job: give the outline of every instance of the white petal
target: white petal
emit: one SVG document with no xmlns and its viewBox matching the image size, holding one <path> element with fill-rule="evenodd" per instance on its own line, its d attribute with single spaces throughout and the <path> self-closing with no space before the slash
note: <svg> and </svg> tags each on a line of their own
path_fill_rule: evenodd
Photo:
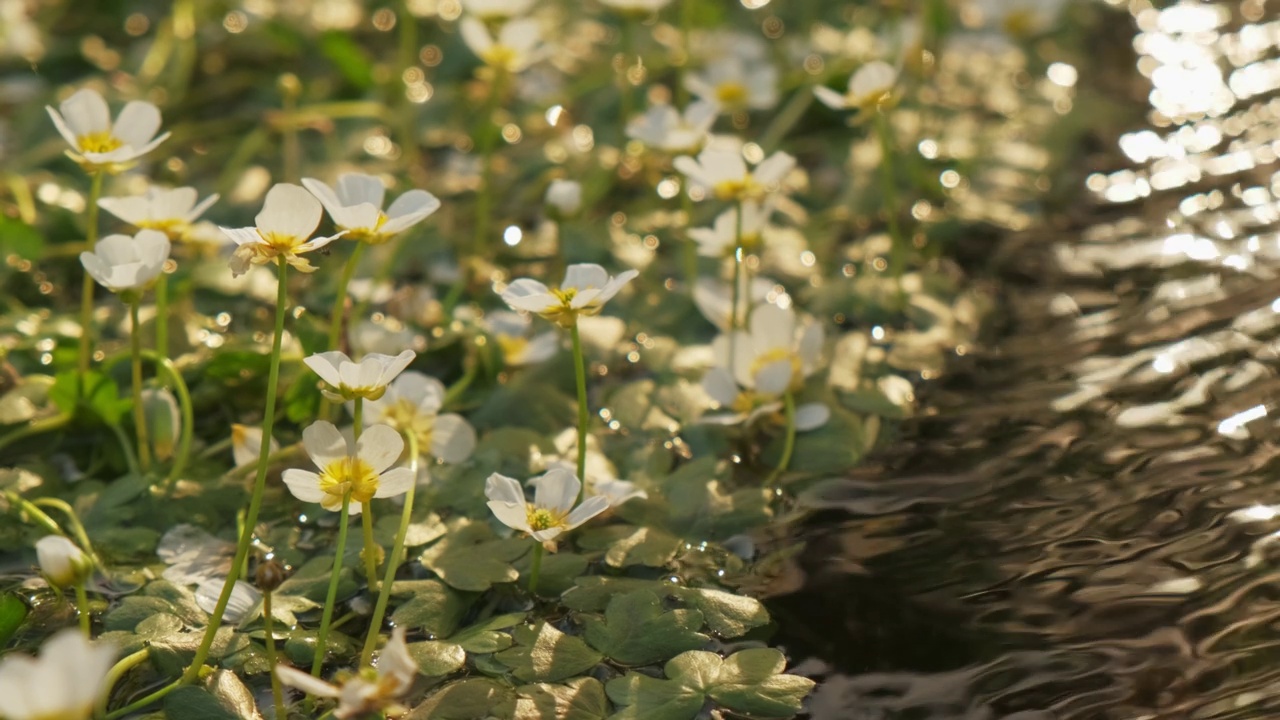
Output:
<svg viewBox="0 0 1280 720">
<path fill-rule="evenodd" d="M 375 498 L 384 498 L 396 496 L 406 493 L 414 485 L 415 477 L 414 471 L 406 467 L 391 468 L 380 476 Z"/>
<path fill-rule="evenodd" d="M 385 186 L 379 177 L 358 173 L 344 173 L 339 176 L 337 182 L 336 193 L 342 204 L 349 207 L 367 203 L 380 211 L 382 207 L 385 195 Z"/>
<path fill-rule="evenodd" d="M 262 243 L 262 238 L 256 228 L 230 228 L 218 226 L 220 230 L 238 246 L 248 244 L 250 245 Z"/>
<path fill-rule="evenodd" d="M 557 514 L 566 513 L 575 505 L 582 484 L 573 472 L 560 468 L 554 468 L 543 475 L 532 480 L 535 487 L 535 498 L 534 503 L 537 507 L 549 510 Z"/>
<path fill-rule="evenodd" d="M 471 16 L 463 17 L 459 27 L 460 35 L 467 46 L 478 56 L 482 57 L 493 47 L 493 39 L 481 21 Z"/>
<path fill-rule="evenodd" d="M 561 284 L 561 289 L 575 288 L 580 290 L 588 288 L 603 288 L 609 281 L 609 274 L 602 266 L 594 264 L 575 264 L 567 267 L 564 280 Z"/>
<path fill-rule="evenodd" d="M 595 495 L 585 499 L 583 503 L 572 511 L 566 518 L 566 530 L 570 530 L 579 526 L 592 518 L 608 509 L 610 505 L 608 498 L 602 495 Z"/>
<path fill-rule="evenodd" d="M 326 495 L 319 488 L 320 479 L 318 474 L 306 470 L 290 468 L 283 471 L 282 478 L 291 494 L 300 501 L 312 503 L 319 503 Z"/>
<path fill-rule="evenodd" d="M 754 376 L 755 389 L 759 392 L 769 395 L 780 394 L 786 391 L 792 381 L 793 367 L 790 359 L 784 359 L 764 366 Z"/>
<path fill-rule="evenodd" d="M 431 455 L 449 464 L 456 464 L 467 460 L 473 452 L 477 441 L 475 430 L 466 419 L 459 415 L 450 413 L 436 417 L 433 425 L 431 447 L 429 451 Z"/>
<path fill-rule="evenodd" d="M 375 425 L 364 430 L 357 442 L 357 455 L 371 466 L 375 473 L 382 473 L 394 464 L 402 455 L 404 447 L 404 440 L 397 431 L 386 425 Z"/>
<path fill-rule="evenodd" d="M 779 151 L 768 157 L 756 167 L 752 173 L 753 177 L 759 182 L 766 185 L 778 184 L 795 167 L 795 158 L 784 152 Z"/>
<path fill-rule="evenodd" d="M 308 674 L 294 668 L 279 664 L 276 669 L 277 676 L 283 684 L 300 690 L 307 694 L 319 697 L 337 698 L 340 693 L 338 688 Z"/>
<path fill-rule="evenodd" d="M 738 387 L 729 371 L 720 367 L 716 367 L 707 372 L 703 379 L 702 386 L 709 396 L 721 406 L 727 408 L 732 407 L 740 392 Z"/>
<path fill-rule="evenodd" d="M 130 101 L 120 112 L 112 129 L 113 135 L 135 150 L 141 152 L 153 139 L 161 126 L 161 115 L 159 109 L 153 104 L 143 101 Z"/>
<path fill-rule="evenodd" d="M 302 185 L 316 197 L 333 219 L 344 210 L 344 205 L 332 188 L 325 183 L 316 179 L 307 177 L 301 180 Z"/>
<path fill-rule="evenodd" d="M 98 206 L 125 222 L 136 226 L 151 218 L 150 208 L 151 204 L 148 198 L 140 196 L 132 197 L 104 197 L 99 200 Z"/>
<path fill-rule="evenodd" d="M 418 222 L 437 211 L 441 205 L 440 200 L 430 193 L 423 190 L 415 189 L 406 192 L 397 198 L 387 210 L 388 221 L 383 225 L 383 232 L 392 233 L 398 232 Z"/>
<path fill-rule="evenodd" d="M 322 213 L 322 208 L 318 200 L 314 196 L 301 186 L 279 182 L 267 192 L 262 211 L 255 217 L 255 224 L 261 233 L 275 233 L 282 236 L 306 240 L 317 227 Z"/>
<path fill-rule="evenodd" d="M 106 102 L 99 92 L 86 88 L 78 91 L 60 104 L 61 115 L 70 131 L 76 138 L 92 133 L 108 132 L 111 128 L 110 113 Z"/>
<path fill-rule="evenodd" d="M 349 457 L 350 451 L 347 441 L 332 423 L 325 421 L 319 421 L 305 428 L 303 432 L 303 444 L 308 454 L 319 468 L 323 469 L 335 461 Z"/>
<path fill-rule="evenodd" d="M 339 351 L 328 351 L 330 352 L 318 353 L 304 358 L 303 362 L 326 383 L 335 388 L 342 386 L 342 380 L 339 369 L 344 363 L 349 364 L 351 359 L 344 353 Z"/>
<path fill-rule="evenodd" d="M 405 371 L 392 383 L 391 387 L 397 396 L 416 406 L 421 414 L 433 415 L 442 407 L 446 392 L 444 385 L 437 379 L 416 371 Z"/>
<path fill-rule="evenodd" d="M 524 492 L 519 482 L 513 478 L 497 473 L 493 473 L 487 478 L 485 486 L 485 493 L 488 500 L 492 502 L 496 502 L 505 504 L 518 505 L 523 509 L 526 503 Z"/>
<path fill-rule="evenodd" d="M 849 106 L 845 96 L 824 86 L 817 85 L 813 87 L 813 92 L 817 99 L 825 105 L 836 110 L 844 110 Z"/>
<path fill-rule="evenodd" d="M 830 409 L 822 403 L 810 403 L 799 406 L 796 410 L 795 419 L 796 430 L 801 432 L 816 429 L 826 424 L 830 417 Z"/>
<path fill-rule="evenodd" d="M 209 196 L 202 201 L 192 207 L 186 214 L 184 219 L 188 222 L 193 222 L 203 215 L 212 205 L 216 203 L 220 196 L 219 194 L 215 193 Z"/>
</svg>

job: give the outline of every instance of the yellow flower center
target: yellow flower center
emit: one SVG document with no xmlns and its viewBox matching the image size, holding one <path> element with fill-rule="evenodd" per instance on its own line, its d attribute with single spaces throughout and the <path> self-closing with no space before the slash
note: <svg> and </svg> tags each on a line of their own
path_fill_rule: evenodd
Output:
<svg viewBox="0 0 1280 720">
<path fill-rule="evenodd" d="M 570 288 L 566 289 L 551 289 L 551 294 L 557 298 L 565 307 L 569 307 L 572 301 L 575 297 L 577 293 L 577 288 Z"/>
<path fill-rule="evenodd" d="M 540 531 L 562 526 L 564 522 L 566 515 L 555 513 L 548 509 L 544 508 L 540 508 L 532 504 L 527 504 L 527 521 L 530 528 L 535 531 Z"/>
<path fill-rule="evenodd" d="M 169 218 L 171 219 L 151 220 L 145 220 L 138 223 L 137 227 L 141 229 L 149 229 L 159 231 L 164 233 L 172 240 L 182 237 L 190 228 L 189 224 L 185 220 L 177 218 Z"/>
<path fill-rule="evenodd" d="M 750 367 L 750 373 L 753 378 L 763 369 L 768 366 L 783 361 L 789 361 L 791 366 L 791 379 L 788 384 L 793 384 L 803 377 L 802 364 L 800 357 L 789 349 L 781 347 L 775 347 L 757 356 Z"/>
<path fill-rule="evenodd" d="M 722 181 L 714 186 L 713 191 L 717 199 L 724 201 L 736 201 L 751 198 L 763 194 L 765 188 L 754 180 L 749 172 L 744 178 Z"/>
<path fill-rule="evenodd" d="M 1003 19 L 1003 29 L 1010 36 L 1016 38 L 1025 38 L 1034 34 L 1036 27 L 1036 15 L 1033 10 L 1025 8 L 1010 11 Z"/>
<path fill-rule="evenodd" d="M 343 496 L 350 491 L 352 502 L 368 503 L 373 498 L 378 488 L 379 477 L 368 463 L 359 458 L 349 457 L 334 461 L 324 468 L 320 475 L 320 489 L 328 496 L 323 504 L 327 508 L 339 507 Z"/>
<path fill-rule="evenodd" d="M 305 242 L 297 237 L 292 235 L 288 235 L 272 232 L 268 232 L 264 233 L 259 230 L 259 235 L 263 239 L 263 243 L 273 254 L 290 253 L 294 251 L 297 247 Z"/>
<path fill-rule="evenodd" d="M 746 100 L 748 96 L 748 91 L 746 86 L 742 83 L 734 81 L 727 81 L 719 84 L 716 88 L 716 97 L 723 104 L 729 106 L 735 106 L 743 104 Z"/>
<path fill-rule="evenodd" d="M 77 139 L 78 146 L 81 152 L 90 153 L 106 153 L 120 148 L 124 143 L 112 135 L 109 131 L 100 131 L 79 136 Z"/>
<path fill-rule="evenodd" d="M 400 432 L 412 432 L 418 441 L 419 451 L 424 454 L 430 452 L 435 416 L 420 412 L 418 406 L 405 399 L 399 399 L 384 410 L 381 422 Z"/>
<path fill-rule="evenodd" d="M 892 96 L 892 88 L 883 88 L 874 90 L 857 99 L 856 104 L 860 107 L 866 109 L 876 108 L 884 104 L 890 100 Z"/>
<path fill-rule="evenodd" d="M 508 335 L 497 335 L 496 339 L 503 356 L 506 361 L 510 363 L 519 361 L 523 357 L 527 350 L 529 343 L 528 339 L 520 336 Z"/>
<path fill-rule="evenodd" d="M 517 58 L 517 54 L 515 50 L 507 46 L 495 44 L 482 54 L 481 59 L 488 65 L 496 68 L 505 69 L 511 69 L 514 65 Z"/>
<path fill-rule="evenodd" d="M 379 232 L 382 226 L 386 223 L 388 219 L 385 213 L 380 212 L 377 220 L 372 228 L 348 228 L 341 226 L 337 229 L 346 231 L 344 238 L 376 245 L 384 243 L 391 237 Z"/>
</svg>

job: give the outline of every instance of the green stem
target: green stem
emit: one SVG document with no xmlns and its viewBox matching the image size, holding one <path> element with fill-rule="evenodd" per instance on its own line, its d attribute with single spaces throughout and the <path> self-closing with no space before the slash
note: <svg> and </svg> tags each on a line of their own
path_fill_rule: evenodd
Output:
<svg viewBox="0 0 1280 720">
<path fill-rule="evenodd" d="M 66 515 L 72 532 L 83 551 L 88 555 L 96 567 L 103 567 L 101 560 L 94 550 L 84 527 L 73 508 L 61 498 L 45 497 L 30 501 L 30 505 L 56 508 Z M 62 534 L 61 530 L 54 529 L 55 533 Z"/>
<path fill-rule="evenodd" d="M 357 242 L 343 269 L 337 289 L 333 309 L 331 315 L 328 342 L 328 350 L 333 351 L 343 350 L 342 344 L 344 319 L 348 289 L 366 243 Z"/>
<path fill-rule="evenodd" d="M 765 487 L 773 487 L 780 475 L 788 468 L 794 449 L 796 433 L 796 412 L 793 394 L 789 390 L 784 396 L 784 403 L 786 423 L 786 432 L 782 454 L 778 464 L 766 479 Z"/>
<path fill-rule="evenodd" d="M 345 552 L 348 524 L 348 514 L 351 498 L 351 492 L 344 493 L 340 511 L 339 530 L 332 569 L 316 645 L 311 673 L 312 677 L 319 677 L 327 651 L 327 641 Z"/>
<path fill-rule="evenodd" d="M 148 646 L 121 659 L 108 671 L 103 682 L 103 689 L 98 698 L 94 715 L 99 718 L 107 716 L 110 696 L 113 689 L 125 673 L 145 661 L 149 658 L 150 650 Z"/>
<path fill-rule="evenodd" d="M 10 505 L 14 506 L 31 517 L 28 519 L 50 533 L 65 536 L 66 534 L 56 521 L 34 504 L 13 491 L 6 491 L 4 494 Z"/>
<path fill-rule="evenodd" d="M 80 628 L 86 638 L 92 639 L 91 624 L 91 617 L 89 607 L 87 594 L 84 580 L 79 580 L 74 585 Z"/>
<path fill-rule="evenodd" d="M 419 448 L 416 435 L 412 432 L 403 433 L 408 445 L 409 467 L 415 479 L 407 491 L 395 540 L 390 552 L 380 588 L 361 655 L 361 667 L 369 665 L 371 660 L 373 651 L 380 634 L 396 572 L 404 554 L 404 545 L 413 512 L 419 461 Z"/>
<path fill-rule="evenodd" d="M 21 439 L 59 429 L 70 423 L 75 416 L 70 413 L 61 413 L 54 416 L 32 421 L 14 430 L 0 438 L 0 450 Z"/>
<path fill-rule="evenodd" d="M 479 363 L 472 358 L 468 363 L 463 376 L 446 390 L 445 397 L 443 401 L 442 407 L 446 408 L 451 407 L 466 390 L 474 380 L 477 374 Z"/>
<path fill-rule="evenodd" d="M 288 716 L 285 710 L 282 687 L 276 672 L 277 663 L 275 641 L 273 631 L 272 602 L 272 592 L 267 591 L 263 593 L 263 611 L 266 655 L 268 664 L 276 720 L 286 720 Z"/>
<path fill-rule="evenodd" d="M 141 475 L 138 460 L 133 449 L 132 444 L 127 437 L 119 424 L 110 424 L 109 428 L 115 436 L 119 444 L 130 474 Z"/>
<path fill-rule="evenodd" d="M 683 61 L 678 67 L 676 82 L 676 105 L 682 110 L 686 108 L 689 101 L 689 92 L 685 85 L 685 76 L 691 63 L 691 34 L 694 12 L 695 0 L 680 0 L 680 26 L 682 45 Z"/>
<path fill-rule="evenodd" d="M 585 373 L 585 362 L 579 330 L 576 321 L 571 329 L 577 391 L 578 409 L 577 466 L 577 475 L 581 483 L 577 500 L 579 504 L 583 501 L 587 482 L 585 472 L 589 415 Z"/>
<path fill-rule="evenodd" d="M 535 543 L 529 582 L 529 591 L 531 595 L 536 596 L 544 550 L 543 544 L 535 539 Z"/>
<path fill-rule="evenodd" d="M 363 397 L 355 397 L 353 404 L 353 431 L 354 439 L 358 442 L 363 430 Z"/>
<path fill-rule="evenodd" d="M 114 720 L 128 715 L 161 699 L 178 687 L 184 684 L 185 676 L 166 685 L 136 701 L 124 707 L 111 712 L 106 715 L 104 720 Z"/>
<path fill-rule="evenodd" d="M 889 263 L 890 275 L 900 280 L 904 270 L 907 248 L 899 223 L 897 193 L 894 165 L 894 153 L 895 145 L 892 132 L 886 112 L 876 109 L 875 114 L 875 126 L 882 153 L 880 169 L 884 206 L 887 217 L 890 236 L 892 242 Z"/>
<path fill-rule="evenodd" d="M 194 428 L 194 412 L 189 390 L 184 380 L 174 364 L 169 358 L 161 354 L 144 351 L 142 356 L 153 360 L 164 374 L 168 385 L 177 392 L 182 416 L 179 446 L 168 476 L 168 482 L 172 485 L 181 475 L 189 458 Z"/>
<path fill-rule="evenodd" d="M 481 183 L 476 200 L 475 215 L 473 253 L 482 258 L 488 258 L 489 225 L 492 212 L 493 168 L 492 157 L 501 130 L 494 121 L 493 117 L 498 108 L 505 75 L 505 69 L 494 66 L 492 83 L 484 110 L 483 131 L 480 136 L 481 168 Z M 465 270 L 458 281 L 465 284 Z"/>
<path fill-rule="evenodd" d="M 788 133 L 803 117 L 815 98 L 811 86 L 806 84 L 799 87 L 788 102 L 774 117 L 760 137 L 759 144 L 766 153 L 771 153 Z"/>
<path fill-rule="evenodd" d="M 80 381 L 78 385 L 78 398 L 83 398 L 85 381 L 91 362 L 91 350 L 93 338 L 94 280 L 86 270 L 83 277 L 81 301 L 81 333 L 80 337 L 78 367 Z M 92 252 L 98 236 L 98 202 L 102 191 L 104 171 L 93 172 L 87 208 L 86 244 L 88 251 Z"/>
<path fill-rule="evenodd" d="M 150 447 L 146 417 L 146 411 L 142 398 L 142 371 L 141 338 L 139 319 L 140 296 L 135 296 L 130 302 L 131 336 L 132 392 L 133 396 L 135 429 L 140 467 L 144 473 L 150 470 Z"/>
<path fill-rule="evenodd" d="M 162 269 L 155 286 L 155 308 L 156 312 L 155 325 L 155 337 L 156 351 L 160 357 L 168 358 L 168 280 L 167 275 Z"/>
<path fill-rule="evenodd" d="M 239 538 L 236 554 L 199 648 L 180 681 L 185 684 L 193 682 L 198 676 L 209 653 L 241 569 L 245 563 L 260 510 L 265 488 L 278 387 L 281 349 L 288 300 L 287 291 L 287 263 L 280 258 L 277 262 L 278 290 L 275 323 L 268 381 L 266 405 L 262 429 L 262 439 L 255 482 L 244 527 Z"/>
<path fill-rule="evenodd" d="M 377 550 L 373 532 L 374 528 L 370 501 L 362 504 L 362 528 L 364 545 L 361 554 L 364 562 L 367 581 L 371 590 L 376 586 L 378 565 Z"/>
</svg>

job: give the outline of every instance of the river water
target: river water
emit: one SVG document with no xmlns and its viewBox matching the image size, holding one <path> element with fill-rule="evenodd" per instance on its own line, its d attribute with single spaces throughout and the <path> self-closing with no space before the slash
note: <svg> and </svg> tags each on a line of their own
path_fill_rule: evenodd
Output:
<svg viewBox="0 0 1280 720">
<path fill-rule="evenodd" d="M 1087 73 L 1132 72 L 1148 93 L 1145 126 L 1127 127 L 1109 138 L 1108 166 L 1079 170 L 1087 202 L 1070 223 L 1008 235 L 993 271 L 1000 306 L 984 338 L 918 390 L 924 412 L 906 425 L 901 438 L 852 476 L 805 500 L 814 510 L 800 534 L 807 547 L 788 570 L 793 591 L 770 600 L 797 668 L 823 680 L 809 708 L 816 719 L 1280 718 L 1280 283 L 1280 5 L 1251 0 L 1241 3 L 1132 3 L 1116 22 L 1131 22 L 1137 68 L 1082 67 L 1080 84 L 1105 81 Z"/>
</svg>

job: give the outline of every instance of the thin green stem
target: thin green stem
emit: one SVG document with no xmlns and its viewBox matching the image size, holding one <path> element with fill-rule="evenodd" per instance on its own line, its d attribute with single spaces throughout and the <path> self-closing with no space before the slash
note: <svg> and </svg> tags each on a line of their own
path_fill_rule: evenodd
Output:
<svg viewBox="0 0 1280 720">
<path fill-rule="evenodd" d="M 125 434 L 120 424 L 116 423 L 109 425 L 109 428 L 115 436 L 124 456 L 126 464 L 130 473 L 137 475 L 141 474 L 138 461 L 134 451 L 133 446 Z"/>
<path fill-rule="evenodd" d="M 156 350 L 160 357 L 167 358 L 169 354 L 168 349 L 168 274 L 162 271 L 158 277 L 155 287 L 155 307 L 156 313 L 154 330 Z"/>
<path fill-rule="evenodd" d="M 339 516 L 339 530 L 332 569 L 316 643 L 311 673 L 312 677 L 319 677 L 327 651 L 327 642 L 346 547 L 348 523 L 348 514 L 351 498 L 351 492 L 344 493 Z"/>
<path fill-rule="evenodd" d="M 95 717 L 105 717 L 108 712 L 108 707 L 112 691 L 124 674 L 141 663 L 146 661 L 150 653 L 149 646 L 144 648 L 122 658 L 109 670 L 103 681 L 102 691 L 97 700 L 95 712 Z"/>
<path fill-rule="evenodd" d="M 96 567 L 102 568 L 102 562 L 94 550 L 84 527 L 73 508 L 61 498 L 45 497 L 30 501 L 30 505 L 54 508 L 62 512 L 67 517 L 70 528 L 81 548 L 90 558 Z M 55 530 L 56 534 L 62 534 L 61 530 Z"/>
<path fill-rule="evenodd" d="M 141 337 L 139 318 L 140 296 L 135 296 L 130 302 L 131 330 L 130 334 L 131 346 L 132 386 L 135 428 L 140 468 L 144 473 L 150 470 L 150 447 L 146 417 L 146 410 L 142 398 L 142 370 Z"/>
<path fill-rule="evenodd" d="M 166 685 L 130 704 L 109 713 L 105 716 L 104 720 L 114 720 L 128 715 L 153 703 L 163 698 L 178 687 L 184 684 L 185 676 Z"/>
<path fill-rule="evenodd" d="M 328 350 L 333 351 L 343 350 L 342 344 L 344 319 L 349 286 L 365 246 L 365 242 L 357 242 L 343 269 L 336 292 L 334 304 L 331 315 L 328 342 Z"/>
<path fill-rule="evenodd" d="M 199 676 L 200 670 L 209 653 L 241 569 L 245 563 L 260 510 L 265 489 L 279 379 L 280 360 L 285 318 L 288 303 L 287 286 L 287 264 L 282 258 L 277 261 L 277 276 L 278 286 L 276 314 L 267 391 L 267 397 L 262 429 L 262 440 L 257 467 L 257 473 L 245 524 L 240 534 L 236 554 L 201 643 L 190 665 L 181 679 L 182 683 L 191 683 Z"/>
<path fill-rule="evenodd" d="M 499 106 L 506 70 L 495 66 L 487 100 L 484 110 L 483 127 L 480 137 L 481 169 L 481 183 L 476 200 L 474 229 L 475 233 L 472 250 L 474 254 L 482 258 L 487 258 L 488 254 L 489 230 L 492 211 L 493 175 L 493 165 L 492 158 L 501 130 L 493 118 Z M 465 270 L 458 281 L 465 284 Z"/>
<path fill-rule="evenodd" d="M 579 330 L 576 321 L 571 328 L 578 406 L 577 467 L 577 475 L 581 483 L 577 500 L 579 504 L 583 501 L 587 482 L 585 472 L 589 415 L 585 373 L 585 362 Z"/>
<path fill-rule="evenodd" d="M 366 578 L 371 590 L 376 586 L 378 567 L 377 546 L 375 542 L 373 533 L 374 527 L 370 502 L 365 502 L 362 507 L 361 517 L 363 538 L 363 548 L 361 553 L 365 568 Z"/>
<path fill-rule="evenodd" d="M 734 265 L 731 294 L 731 303 L 729 323 L 730 336 L 729 351 L 729 368 L 735 368 L 736 355 L 738 340 L 738 330 L 742 328 L 739 313 L 741 302 L 743 263 L 743 204 L 739 202 L 735 214 L 735 234 L 733 258 Z"/>
<path fill-rule="evenodd" d="M 66 534 L 55 520 L 30 501 L 13 491 L 7 491 L 3 494 L 11 506 L 15 506 L 23 512 L 30 516 L 29 520 L 50 533 L 65 536 Z"/>
<path fill-rule="evenodd" d="M 353 429 L 354 439 L 358 442 L 363 430 L 363 397 L 356 397 L 353 402 Z"/>
<path fill-rule="evenodd" d="M 452 406 L 462 395 L 474 380 L 477 374 L 479 363 L 473 358 L 469 359 L 464 375 L 446 390 L 446 392 L 442 407 L 448 408 Z"/>
<path fill-rule="evenodd" d="M 86 638 L 92 638 L 91 623 L 91 618 L 86 589 L 84 580 L 78 580 L 74 585 L 80 628 Z"/>
<path fill-rule="evenodd" d="M 884 205 L 890 236 L 892 242 L 889 263 L 890 275 L 899 280 L 903 273 L 908 249 L 899 222 L 896 180 L 894 168 L 894 161 L 895 144 L 887 113 L 878 109 L 875 111 L 875 126 L 882 153 L 880 172 Z"/>
<path fill-rule="evenodd" d="M 168 476 L 168 482 L 172 485 L 181 475 L 189 458 L 194 430 L 194 415 L 192 401 L 188 387 L 174 363 L 167 357 L 161 354 L 144 351 L 143 357 L 153 360 L 165 376 L 166 382 L 177 394 L 182 415 L 179 445 Z"/>
<path fill-rule="evenodd" d="M 780 475 L 788 468 L 794 449 L 796 433 L 796 410 L 793 394 L 789 390 L 784 396 L 784 404 L 786 424 L 786 432 L 782 454 L 778 464 L 766 479 L 765 487 L 773 487 Z"/>
<path fill-rule="evenodd" d="M 79 373 L 78 396 L 83 399 L 85 381 L 91 362 L 91 350 L 93 338 L 94 280 L 86 269 L 83 277 L 81 301 L 81 331 L 79 347 L 78 369 Z M 102 191 L 104 171 L 93 172 L 87 208 L 86 248 L 92 253 L 98 237 L 98 202 Z"/>
<path fill-rule="evenodd" d="M 284 703 L 282 687 L 276 672 L 277 663 L 275 641 L 273 631 L 272 602 L 272 592 L 267 591 L 263 593 L 263 612 L 266 656 L 268 664 L 276 720 L 286 720 L 287 716 Z"/>
<path fill-rule="evenodd" d="M 417 480 L 419 460 L 419 449 L 417 437 L 413 432 L 404 432 L 408 447 L 409 467 L 415 479 L 407 491 L 395 540 L 390 552 L 361 655 L 361 667 L 366 666 L 370 664 L 374 648 L 379 637 L 389 600 L 390 592 L 399 565 L 403 558 L 405 548 L 404 544 L 412 517 Z"/>
<path fill-rule="evenodd" d="M 542 561 L 544 552 L 544 548 L 543 544 L 535 539 L 535 543 L 529 582 L 529 591 L 531 595 L 536 596 L 540 575 Z"/>
<path fill-rule="evenodd" d="M 69 424 L 75 416 L 70 413 L 61 413 L 50 417 L 32 421 L 14 430 L 0 438 L 0 450 L 24 438 L 59 429 Z"/>
</svg>

